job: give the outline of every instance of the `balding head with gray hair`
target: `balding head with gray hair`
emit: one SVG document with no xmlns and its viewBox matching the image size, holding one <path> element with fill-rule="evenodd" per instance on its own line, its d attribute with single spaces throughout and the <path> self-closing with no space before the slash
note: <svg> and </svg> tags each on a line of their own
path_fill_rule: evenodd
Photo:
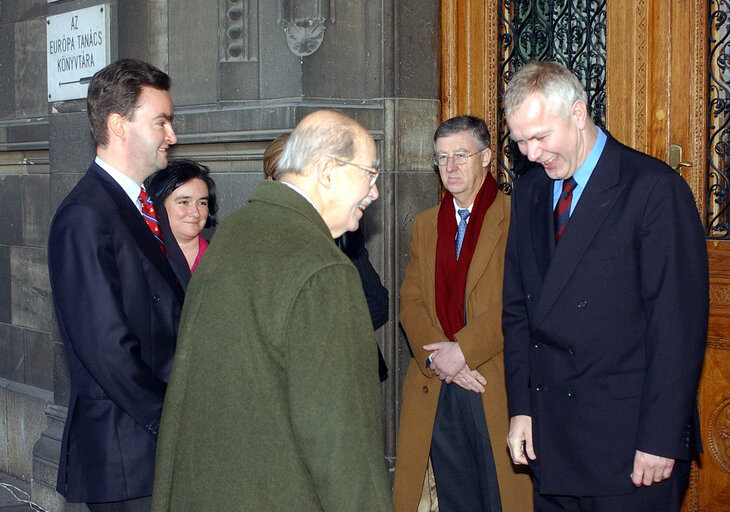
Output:
<svg viewBox="0 0 730 512">
<path fill-rule="evenodd" d="M 323 110 L 310 115 L 301 122 L 290 135 L 281 154 L 277 168 L 273 175 L 275 180 L 279 180 L 282 174 L 290 172 L 301 174 L 306 172 L 307 164 L 323 155 L 330 155 L 343 160 L 350 160 L 355 156 L 357 136 L 364 130 L 356 121 L 336 112 Z"/>
</svg>

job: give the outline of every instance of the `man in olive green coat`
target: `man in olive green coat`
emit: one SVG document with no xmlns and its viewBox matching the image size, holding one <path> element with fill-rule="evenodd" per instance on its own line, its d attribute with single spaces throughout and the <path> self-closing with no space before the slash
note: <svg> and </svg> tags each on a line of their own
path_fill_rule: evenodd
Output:
<svg viewBox="0 0 730 512">
<path fill-rule="evenodd" d="M 191 280 L 185 302 L 175 358 L 163 412 L 158 448 L 152 511 L 392 511 L 390 491 L 383 454 L 381 403 L 377 355 L 372 326 L 356 268 L 334 243 L 333 238 L 357 228 L 365 208 L 378 197 L 375 144 L 367 131 L 353 120 L 331 111 L 318 111 L 304 118 L 293 132 L 282 154 L 275 182 L 263 182 L 246 206 L 224 220 Z"/>
</svg>

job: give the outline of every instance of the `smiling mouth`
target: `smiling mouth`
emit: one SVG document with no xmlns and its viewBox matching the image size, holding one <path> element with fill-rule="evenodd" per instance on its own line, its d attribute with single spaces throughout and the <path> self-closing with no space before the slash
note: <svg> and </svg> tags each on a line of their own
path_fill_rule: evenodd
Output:
<svg viewBox="0 0 730 512">
<path fill-rule="evenodd" d="M 554 163 L 558 156 L 559 155 L 554 155 L 553 157 L 546 161 L 542 162 L 542 164 L 543 166 L 548 165 L 548 166 Z"/>
<path fill-rule="evenodd" d="M 367 207 L 372 203 L 372 199 L 369 197 L 367 197 L 357 205 L 357 208 L 364 212 Z"/>
</svg>

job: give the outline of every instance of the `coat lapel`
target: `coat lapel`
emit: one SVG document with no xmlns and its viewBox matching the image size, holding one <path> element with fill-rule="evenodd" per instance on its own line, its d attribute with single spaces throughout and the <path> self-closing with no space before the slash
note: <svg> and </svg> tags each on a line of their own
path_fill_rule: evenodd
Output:
<svg viewBox="0 0 730 512">
<path fill-rule="evenodd" d="M 141 215 L 124 191 L 104 170 L 94 163 L 89 170 L 96 177 L 112 199 L 116 209 L 141 251 L 153 264 L 169 283 L 181 304 L 184 299 L 184 291 L 165 256 Z M 164 212 L 159 212 L 164 216 Z"/>
<path fill-rule="evenodd" d="M 544 184 L 540 184 L 534 188 L 533 193 L 531 217 L 531 231 L 533 248 L 540 275 L 540 277 L 544 279 L 555 250 L 554 237 L 554 229 L 552 217 L 552 204 L 553 184 L 552 180 L 547 179 Z"/>
<path fill-rule="evenodd" d="M 498 195 L 493 203 L 486 212 L 477 243 L 469 268 L 465 288 L 465 297 L 468 298 L 481 278 L 482 275 L 488 266 L 500 239 L 506 235 L 506 230 L 503 203 L 505 199 L 499 191 Z"/>
<path fill-rule="evenodd" d="M 534 316 L 534 325 L 538 325 L 549 311 L 581 261 L 584 254 L 612 208 L 625 186 L 619 183 L 620 155 L 620 148 L 617 142 L 609 137 L 603 152 L 580 199 L 573 212 L 560 242 L 555 249 L 547 271 Z M 552 235 L 552 229 L 544 230 Z"/>
</svg>

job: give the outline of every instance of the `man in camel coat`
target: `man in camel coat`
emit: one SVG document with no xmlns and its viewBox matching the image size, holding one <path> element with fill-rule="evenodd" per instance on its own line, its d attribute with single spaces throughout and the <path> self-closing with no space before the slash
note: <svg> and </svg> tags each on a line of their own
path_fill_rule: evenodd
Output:
<svg viewBox="0 0 730 512">
<path fill-rule="evenodd" d="M 489 134 L 484 120 L 470 116 L 460 116 L 445 122 L 436 130 L 434 159 L 447 192 L 441 204 L 417 216 L 414 223 L 409 263 L 401 290 L 401 321 L 413 353 L 404 384 L 394 487 L 394 505 L 400 512 L 465 510 L 523 512 L 532 509 L 530 477 L 527 473 L 515 473 L 505 445 L 508 427 L 501 324 L 504 257 L 510 214 L 510 199 L 497 190 L 496 182 L 487 169 L 491 158 Z"/>
</svg>

